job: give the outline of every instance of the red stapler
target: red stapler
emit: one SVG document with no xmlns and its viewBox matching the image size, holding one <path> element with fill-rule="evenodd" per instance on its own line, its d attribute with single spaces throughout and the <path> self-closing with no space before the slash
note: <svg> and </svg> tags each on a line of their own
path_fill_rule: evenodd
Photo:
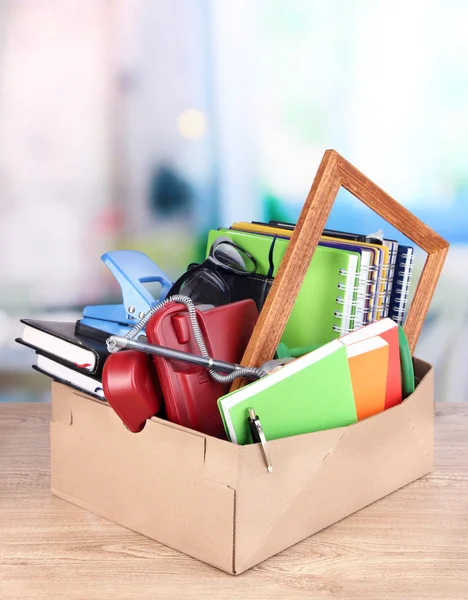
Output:
<svg viewBox="0 0 468 600">
<path fill-rule="evenodd" d="M 216 437 L 225 437 L 224 429 L 216 401 L 229 390 L 230 384 L 215 382 L 205 368 L 178 361 L 152 356 L 161 388 L 168 420 Z M 219 360 L 239 364 L 258 318 L 258 311 L 254 301 L 249 299 L 212 308 L 197 307 L 197 318 L 209 355 Z M 195 354 L 200 354 L 186 307 L 178 303 L 169 303 L 154 314 L 146 325 L 146 335 L 149 343 L 167 347 Z"/>
</svg>

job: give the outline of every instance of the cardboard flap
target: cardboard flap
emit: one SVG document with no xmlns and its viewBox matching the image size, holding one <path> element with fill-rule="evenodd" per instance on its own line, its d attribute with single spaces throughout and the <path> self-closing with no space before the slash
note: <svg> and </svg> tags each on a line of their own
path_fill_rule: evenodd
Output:
<svg viewBox="0 0 468 600">
<path fill-rule="evenodd" d="M 259 449 L 257 458 L 253 459 L 250 452 L 244 454 L 237 498 L 236 543 L 236 572 L 240 572 L 304 538 L 350 514 L 428 472 L 432 465 L 433 382 L 431 372 L 423 380 L 413 395 L 400 405 L 348 427 L 270 442 L 275 472 L 267 474 Z M 334 436 L 326 437 L 333 432 Z"/>
<path fill-rule="evenodd" d="M 233 489 L 237 488 L 241 447 L 235 444 L 208 436 L 205 437 L 205 460 L 204 477 L 209 480 L 228 486 Z"/>
<path fill-rule="evenodd" d="M 56 494 L 111 520 L 232 573 L 233 553 L 235 491 L 227 485 L 205 479 L 205 437 L 186 430 L 167 426 L 165 422 L 148 421 L 142 432 L 135 434 L 128 431 L 108 405 L 76 393 L 65 386 L 54 384 L 54 413 L 62 417 L 72 415 L 71 423 L 66 417 L 51 422 L 51 459 L 52 463 L 51 486 Z"/>
<path fill-rule="evenodd" d="M 53 382 L 52 387 L 52 422 L 61 423 L 67 425 L 71 425 L 73 421 L 72 406 L 72 394 L 64 394 L 63 390 L 68 388 L 59 383 Z"/>
</svg>

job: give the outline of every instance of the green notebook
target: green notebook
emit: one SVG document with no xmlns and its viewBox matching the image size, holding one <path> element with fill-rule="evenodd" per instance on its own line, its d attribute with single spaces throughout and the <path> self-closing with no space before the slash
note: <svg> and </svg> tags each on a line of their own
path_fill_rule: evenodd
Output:
<svg viewBox="0 0 468 600">
<path fill-rule="evenodd" d="M 285 366 L 284 368 L 220 398 L 218 404 L 228 438 L 234 443 L 243 444 L 252 442 L 248 422 L 248 408 L 254 408 L 259 418 L 267 440 L 279 438 L 349 425 L 357 421 L 357 417 L 346 349 L 340 341 L 335 340 Z"/>
<path fill-rule="evenodd" d="M 340 316 L 346 306 L 353 304 L 359 274 L 361 257 L 359 253 L 340 249 L 318 246 L 315 252 L 290 316 L 281 341 L 291 348 L 312 345 L 321 345 L 339 337 L 342 320 Z M 256 258 L 258 267 L 256 272 L 267 276 L 270 265 L 269 257 L 273 236 L 226 229 L 210 230 L 208 237 L 207 253 L 214 240 L 221 236 L 227 236 Z M 273 250 L 274 276 L 276 274 L 290 239 L 277 237 Z M 337 298 L 342 299 L 342 303 L 337 302 Z"/>
</svg>

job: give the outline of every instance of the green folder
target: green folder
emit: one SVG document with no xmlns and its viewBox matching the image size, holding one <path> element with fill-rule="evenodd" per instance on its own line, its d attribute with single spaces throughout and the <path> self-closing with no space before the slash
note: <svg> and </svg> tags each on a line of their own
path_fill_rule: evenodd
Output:
<svg viewBox="0 0 468 600">
<path fill-rule="evenodd" d="M 361 259 L 360 253 L 340 249 L 318 246 L 315 252 L 290 316 L 281 341 L 289 347 L 298 347 L 312 345 L 322 345 L 340 336 L 341 319 L 338 315 L 345 310 L 352 311 Z M 257 273 L 267 276 L 270 265 L 269 257 L 273 236 L 226 229 L 210 230 L 208 237 L 207 254 L 214 240 L 221 236 L 227 236 L 248 252 L 254 256 L 257 262 Z M 290 240 L 286 238 L 276 237 L 273 254 L 274 274 L 275 276 Z M 348 299 L 347 305 L 338 304 L 337 298 Z M 345 289 L 338 289 L 341 283 Z"/>
<path fill-rule="evenodd" d="M 233 442 L 241 445 L 252 442 L 248 421 L 248 409 L 253 407 L 260 420 L 267 440 L 279 438 L 349 425 L 357 421 L 357 417 L 346 349 L 340 341 L 335 340 L 285 366 L 284 368 L 220 398 L 218 404 L 228 438 Z"/>
<path fill-rule="evenodd" d="M 415 391 L 415 378 L 413 362 L 411 352 L 403 327 L 398 325 L 400 360 L 402 387 L 402 394 L 404 400 Z"/>
</svg>

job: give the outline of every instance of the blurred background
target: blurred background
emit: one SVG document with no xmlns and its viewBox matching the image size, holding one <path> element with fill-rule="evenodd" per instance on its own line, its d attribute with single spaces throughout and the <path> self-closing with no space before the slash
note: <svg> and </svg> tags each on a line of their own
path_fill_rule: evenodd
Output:
<svg viewBox="0 0 468 600">
<path fill-rule="evenodd" d="M 106 251 L 130 247 L 146 253 L 174 279 L 205 252 L 207 231 L 240 220 L 297 219 L 325 149 L 334 148 L 451 243 L 451 248 L 415 355 L 436 365 L 437 401 L 468 401 L 468 157 L 468 2 L 462 0 L 173 0 L 1 0 L 0 15 L 0 401 L 49 399 L 50 380 L 32 371 L 33 352 L 13 342 L 22 333 L 21 316 L 68 320 L 80 318 L 83 306 L 119 300 L 119 288 L 99 257 Z M 367 234 L 381 227 L 387 237 L 403 238 L 346 192 L 340 192 L 328 225 Z M 425 256 L 418 254 L 416 276 Z"/>
</svg>

